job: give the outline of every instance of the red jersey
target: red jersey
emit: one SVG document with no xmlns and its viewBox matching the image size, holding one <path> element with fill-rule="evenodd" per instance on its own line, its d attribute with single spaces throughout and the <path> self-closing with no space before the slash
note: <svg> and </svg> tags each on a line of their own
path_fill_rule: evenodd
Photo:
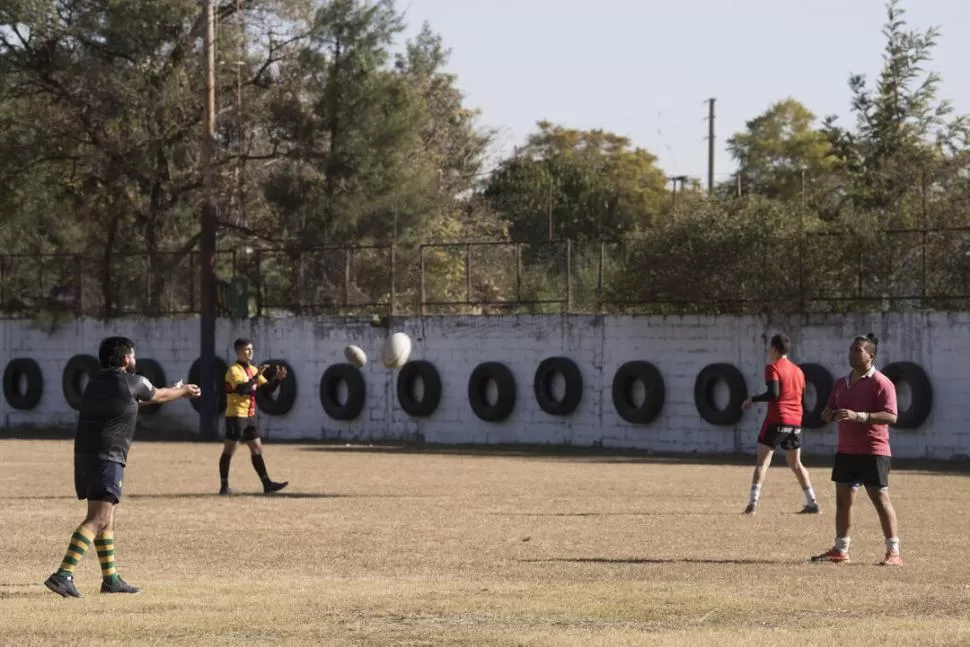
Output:
<svg viewBox="0 0 970 647">
<path fill-rule="evenodd" d="M 895 387 L 891 380 L 873 368 L 851 385 L 851 375 L 838 379 L 833 386 L 827 405 L 830 410 L 845 409 L 857 412 L 877 413 L 885 411 L 897 415 L 897 397 Z M 863 422 L 844 421 L 837 423 L 838 427 L 837 453 L 863 455 L 891 456 L 889 437 L 889 425 Z"/>
<path fill-rule="evenodd" d="M 785 356 L 766 366 L 765 373 L 765 380 L 766 384 L 776 380 L 779 384 L 779 399 L 768 402 L 765 425 L 771 425 L 775 424 L 801 427 L 803 418 L 803 397 L 805 386 L 805 378 L 801 369 Z"/>
</svg>

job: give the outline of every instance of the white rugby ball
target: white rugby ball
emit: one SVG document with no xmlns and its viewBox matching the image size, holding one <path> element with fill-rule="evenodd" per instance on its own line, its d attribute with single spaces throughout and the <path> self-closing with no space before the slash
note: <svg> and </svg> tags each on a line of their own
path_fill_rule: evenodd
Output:
<svg viewBox="0 0 970 647">
<path fill-rule="evenodd" d="M 408 335 L 402 332 L 395 332 L 386 339 L 382 351 L 382 362 L 386 368 L 400 368 L 408 361 L 412 348 L 412 343 Z"/>
<path fill-rule="evenodd" d="M 348 345 L 343 352 L 348 363 L 358 368 L 363 367 L 367 362 L 367 357 L 364 351 L 359 346 L 353 345 Z"/>
</svg>

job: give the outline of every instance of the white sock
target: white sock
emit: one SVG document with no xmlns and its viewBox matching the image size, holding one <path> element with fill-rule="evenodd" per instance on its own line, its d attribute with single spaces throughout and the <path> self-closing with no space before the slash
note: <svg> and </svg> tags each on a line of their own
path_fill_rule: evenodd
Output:
<svg viewBox="0 0 970 647">
<path fill-rule="evenodd" d="M 816 497 L 813 488 L 810 486 L 803 490 L 803 495 L 804 493 L 806 505 L 810 505 L 811 504 L 816 503 Z"/>
<path fill-rule="evenodd" d="M 851 541 L 849 537 L 835 537 L 835 549 L 846 553 L 849 549 L 850 541 Z"/>
<path fill-rule="evenodd" d="M 760 484 L 753 484 L 750 491 L 749 498 L 749 504 L 753 505 L 757 504 L 759 499 L 761 486 Z"/>
<path fill-rule="evenodd" d="M 899 547 L 900 541 L 898 537 L 892 538 L 885 538 L 885 544 L 887 552 L 892 553 L 899 553 Z"/>
</svg>

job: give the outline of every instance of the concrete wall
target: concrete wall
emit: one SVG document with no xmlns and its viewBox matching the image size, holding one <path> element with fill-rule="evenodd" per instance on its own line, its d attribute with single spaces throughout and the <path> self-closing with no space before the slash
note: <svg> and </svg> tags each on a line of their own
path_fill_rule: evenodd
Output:
<svg viewBox="0 0 970 647">
<path fill-rule="evenodd" d="M 794 361 L 820 363 L 836 377 L 847 372 L 847 348 L 852 337 L 872 331 L 881 338 L 879 365 L 906 359 L 922 365 L 935 389 L 933 411 L 921 429 L 894 431 L 893 448 L 897 456 L 947 458 L 970 453 L 970 436 L 961 407 L 970 389 L 970 365 L 964 360 L 970 313 L 759 317 L 495 316 L 395 319 L 392 329 L 406 331 L 414 341 L 413 359 L 427 359 L 437 366 L 445 386 L 440 407 L 429 419 L 415 420 L 404 414 L 396 400 L 395 373 L 379 364 L 380 347 L 388 331 L 365 322 L 302 318 L 217 323 L 218 353 L 232 362 L 231 342 L 239 335 L 253 338 L 258 359 L 285 358 L 293 367 L 299 390 L 297 403 L 287 416 L 260 416 L 267 439 L 421 439 L 436 443 L 545 443 L 652 449 L 657 451 L 704 452 L 753 451 L 765 407 L 753 407 L 736 427 L 715 427 L 700 419 L 693 400 L 694 381 L 700 369 L 712 362 L 729 362 L 742 369 L 752 393 L 761 392 L 767 338 L 781 330 L 792 336 Z M 43 369 L 45 384 L 41 402 L 33 411 L 18 411 L 0 402 L 0 426 L 71 426 L 77 418 L 62 396 L 61 373 L 66 360 L 77 353 L 96 354 L 98 341 L 107 334 L 124 334 L 136 340 L 139 358 L 151 358 L 162 363 L 170 383 L 185 377 L 198 354 L 199 320 L 174 318 L 153 320 L 69 321 L 50 333 L 20 321 L 0 321 L 0 366 L 15 357 L 34 357 Z M 611 384 L 616 368 L 633 358 L 653 362 L 666 381 L 666 404 L 658 419 L 646 426 L 625 423 L 613 410 Z M 319 402 L 319 381 L 327 365 L 343 361 L 343 347 L 351 342 L 364 348 L 371 360 L 363 370 L 368 390 L 365 410 L 358 419 L 342 423 L 328 419 Z M 475 417 L 467 401 L 467 379 L 475 365 L 488 359 L 507 363 L 519 384 L 515 413 L 503 423 L 486 423 Z M 575 413 L 564 420 L 551 417 L 538 408 L 533 393 L 534 370 L 541 360 L 552 355 L 567 355 L 580 366 L 585 381 L 583 399 Z M 188 402 L 174 402 L 145 424 L 178 429 L 196 429 L 198 418 Z M 829 454 L 834 450 L 835 428 L 806 431 L 806 453 Z M 908 395 L 900 392 L 900 406 L 905 407 Z"/>
</svg>

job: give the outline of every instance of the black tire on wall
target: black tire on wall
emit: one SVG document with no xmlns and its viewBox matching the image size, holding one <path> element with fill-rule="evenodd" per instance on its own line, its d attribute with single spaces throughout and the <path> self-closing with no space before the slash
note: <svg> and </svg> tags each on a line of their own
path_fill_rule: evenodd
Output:
<svg viewBox="0 0 970 647">
<path fill-rule="evenodd" d="M 435 412 L 440 403 L 442 392 L 442 384 L 439 372 L 433 364 L 425 360 L 414 360 L 406 363 L 399 371 L 396 383 L 397 397 L 402 410 L 409 415 L 415 417 L 428 417 Z M 421 379 L 423 386 L 423 394 L 421 399 L 417 400 L 414 395 L 414 387 L 417 379 Z"/>
<path fill-rule="evenodd" d="M 507 366 L 499 362 L 484 362 L 476 367 L 471 373 L 468 383 L 468 399 L 472 410 L 478 418 L 487 422 L 501 422 L 508 418 L 514 410 L 517 396 L 515 377 Z M 490 405 L 487 400 L 486 394 L 489 381 L 495 381 L 497 388 L 498 394 L 494 405 Z"/>
<path fill-rule="evenodd" d="M 534 380 L 534 391 L 537 403 L 542 410 L 548 414 L 558 416 L 567 416 L 573 413 L 578 407 L 581 401 L 583 392 L 583 380 L 581 372 L 577 364 L 567 357 L 551 357 L 543 360 L 536 369 Z M 557 374 L 561 374 L 565 381 L 565 392 L 561 400 L 557 400 L 551 391 L 553 377 Z"/>
<path fill-rule="evenodd" d="M 326 414 L 332 419 L 342 421 L 352 420 L 358 417 L 363 410 L 366 399 L 366 387 L 362 372 L 357 368 L 347 363 L 340 363 L 329 366 L 324 372 L 321 378 L 319 390 L 319 396 L 321 404 Z M 346 383 L 348 392 L 347 402 L 341 405 L 338 398 L 338 387 L 341 382 Z"/>
<path fill-rule="evenodd" d="M 100 362 L 96 357 L 81 354 L 71 357 L 66 363 L 62 373 L 62 389 L 65 399 L 71 408 L 75 410 L 80 410 L 83 394 L 83 390 L 81 386 L 81 379 L 85 374 L 89 379 L 101 369 Z"/>
<path fill-rule="evenodd" d="M 642 361 L 631 361 L 620 366 L 614 375 L 612 383 L 612 397 L 614 408 L 619 416 L 625 421 L 634 424 L 650 424 L 660 415 L 665 403 L 665 382 L 658 368 L 650 362 Z M 634 404 L 631 395 L 631 389 L 638 380 L 643 384 L 645 391 L 644 402 L 638 406 Z"/>
<path fill-rule="evenodd" d="M 803 416 L 802 427 L 806 429 L 817 429 L 829 425 L 821 417 L 822 412 L 825 408 L 834 383 L 834 379 L 830 372 L 822 365 L 813 363 L 798 364 L 804 375 L 806 384 L 812 384 L 816 393 L 816 399 L 815 406 L 811 409 L 803 408 Z"/>
<path fill-rule="evenodd" d="M 42 370 L 37 362 L 30 358 L 15 358 L 10 360 L 5 368 L 3 376 L 3 396 L 13 409 L 24 410 L 31 410 L 40 402 L 43 392 L 44 383 Z M 26 381 L 26 387 L 21 394 L 20 389 L 20 382 L 22 376 Z"/>
<path fill-rule="evenodd" d="M 260 364 L 269 364 L 274 368 L 268 369 L 264 377 L 271 380 L 275 375 L 277 365 L 284 366 L 288 375 L 271 391 L 261 387 L 256 389 L 256 401 L 260 411 L 273 416 L 283 416 L 290 412 L 295 404 L 297 396 L 297 382 L 293 369 L 284 359 L 268 359 Z"/>
<path fill-rule="evenodd" d="M 218 404 L 218 414 L 225 413 L 226 407 L 225 375 L 228 370 L 228 365 L 223 359 L 216 357 L 214 364 L 214 383 L 211 385 L 206 385 L 200 384 L 201 374 L 201 358 L 197 358 L 190 367 L 187 378 L 187 383 L 198 385 L 204 392 L 208 388 L 212 388 L 219 395 Z M 189 400 L 191 406 L 198 412 L 201 410 L 202 397 Z"/>
<path fill-rule="evenodd" d="M 746 380 L 740 370 L 731 364 L 723 363 L 715 363 L 707 366 L 699 373 L 695 381 L 694 398 L 696 408 L 702 419 L 710 424 L 718 426 L 731 426 L 737 424 L 743 416 L 741 405 L 748 395 Z M 714 403 L 713 392 L 716 384 L 723 380 L 729 388 L 729 400 L 724 409 L 718 409 Z"/>
<path fill-rule="evenodd" d="M 144 377 L 156 387 L 163 387 L 167 386 L 167 382 L 165 373 L 161 365 L 157 362 L 151 359 L 142 359 L 140 358 L 136 360 L 136 373 Z M 156 415 L 161 408 L 161 404 L 155 404 L 151 405 L 142 405 L 139 409 L 139 414 L 151 416 Z"/>
<path fill-rule="evenodd" d="M 897 411 L 897 421 L 892 427 L 902 429 L 917 429 L 926 421 L 932 410 L 934 391 L 930 380 L 926 372 L 918 364 L 903 361 L 891 363 L 880 370 L 896 385 L 904 382 L 909 386 L 911 394 L 911 401 L 906 410 Z"/>
</svg>

